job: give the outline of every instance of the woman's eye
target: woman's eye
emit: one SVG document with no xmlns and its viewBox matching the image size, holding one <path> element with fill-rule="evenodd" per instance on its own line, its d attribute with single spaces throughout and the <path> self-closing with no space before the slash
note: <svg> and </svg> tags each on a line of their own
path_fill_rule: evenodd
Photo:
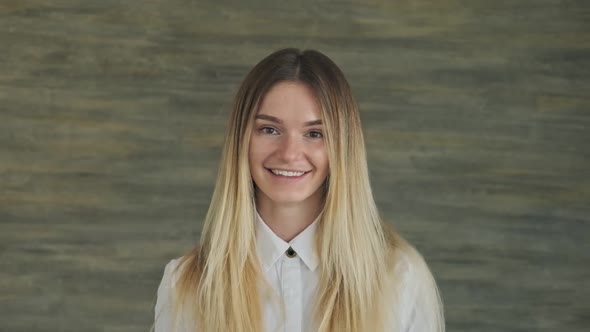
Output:
<svg viewBox="0 0 590 332">
<path fill-rule="evenodd" d="M 269 135 L 274 135 L 278 134 L 277 130 L 275 128 L 269 127 L 262 127 L 260 130 L 261 133 Z"/>
<path fill-rule="evenodd" d="M 310 131 L 308 134 L 309 137 L 314 138 L 322 138 L 323 136 L 323 134 L 319 131 Z"/>
</svg>

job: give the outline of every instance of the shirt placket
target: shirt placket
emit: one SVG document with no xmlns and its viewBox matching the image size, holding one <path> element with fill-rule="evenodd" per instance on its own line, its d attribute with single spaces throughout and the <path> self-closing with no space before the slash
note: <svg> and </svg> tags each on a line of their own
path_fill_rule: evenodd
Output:
<svg viewBox="0 0 590 332">
<path fill-rule="evenodd" d="M 299 257 L 288 258 L 285 254 L 283 257 L 284 261 L 282 265 L 282 277 L 281 284 L 283 297 L 285 308 L 285 332 L 302 332 L 302 292 L 301 265 Z"/>
</svg>

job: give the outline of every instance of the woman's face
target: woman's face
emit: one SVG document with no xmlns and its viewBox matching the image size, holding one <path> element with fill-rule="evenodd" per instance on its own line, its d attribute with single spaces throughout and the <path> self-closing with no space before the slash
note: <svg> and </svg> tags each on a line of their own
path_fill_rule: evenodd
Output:
<svg viewBox="0 0 590 332">
<path fill-rule="evenodd" d="M 251 136 L 249 148 L 249 164 L 252 177 L 256 185 L 257 199 L 276 204 L 309 203 L 318 203 L 322 198 L 322 186 L 329 172 L 328 157 L 325 143 L 319 103 L 311 90 L 306 86 L 300 83 L 290 82 L 282 82 L 275 85 L 264 97 L 257 113 Z"/>
</svg>

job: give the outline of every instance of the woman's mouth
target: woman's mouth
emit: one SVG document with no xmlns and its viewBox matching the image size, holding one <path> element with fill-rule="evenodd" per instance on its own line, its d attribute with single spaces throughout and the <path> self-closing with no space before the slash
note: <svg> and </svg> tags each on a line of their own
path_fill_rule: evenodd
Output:
<svg viewBox="0 0 590 332">
<path fill-rule="evenodd" d="M 273 169 L 269 169 L 267 168 L 268 171 L 275 176 L 282 178 L 291 179 L 298 179 L 303 177 L 311 171 L 303 171 L 289 170 Z"/>
</svg>

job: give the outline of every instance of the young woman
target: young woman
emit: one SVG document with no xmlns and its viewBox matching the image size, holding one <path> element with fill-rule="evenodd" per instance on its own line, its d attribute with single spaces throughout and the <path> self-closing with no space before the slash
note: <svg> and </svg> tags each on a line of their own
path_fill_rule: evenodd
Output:
<svg viewBox="0 0 590 332">
<path fill-rule="evenodd" d="M 442 308 L 435 281 L 424 261 L 417 251 L 381 220 L 371 192 L 359 114 L 349 85 L 340 69 L 322 53 L 311 50 L 284 49 L 271 54 L 255 66 L 241 84 L 234 103 L 215 188 L 202 233 L 201 243 L 189 253 L 167 264 L 159 289 L 155 312 L 155 328 L 156 332 L 173 331 L 289 331 L 356 332 L 389 331 L 444 331 Z"/>
</svg>

